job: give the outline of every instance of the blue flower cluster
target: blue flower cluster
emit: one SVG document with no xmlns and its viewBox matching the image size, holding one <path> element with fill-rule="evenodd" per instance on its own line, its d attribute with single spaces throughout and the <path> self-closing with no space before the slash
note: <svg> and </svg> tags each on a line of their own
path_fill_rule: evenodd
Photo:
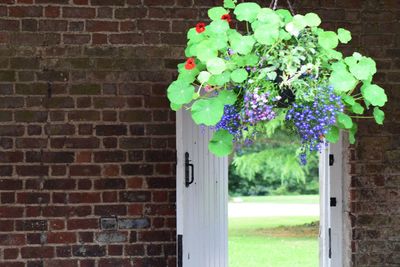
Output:
<svg viewBox="0 0 400 267">
<path fill-rule="evenodd" d="M 287 113 L 286 120 L 292 120 L 302 140 L 302 148 L 300 156 L 300 161 L 304 166 L 307 162 L 307 150 L 311 151 L 320 151 L 324 142 L 324 137 L 327 133 L 330 127 L 331 126 L 336 124 L 336 114 L 343 111 L 343 105 L 341 101 L 341 97 L 334 94 L 333 89 L 329 87 L 330 88 L 319 88 L 320 94 L 315 98 L 314 102 L 302 104 L 298 104 L 294 103 L 292 107 Z"/>
<path fill-rule="evenodd" d="M 223 116 L 218 124 L 216 124 L 215 128 L 216 130 L 223 129 L 227 130 L 228 131 L 233 135 L 236 137 L 236 136 L 240 135 L 240 124 L 241 126 L 240 120 L 240 116 L 238 112 L 236 107 L 233 105 L 225 105 L 224 109 L 224 113 Z"/>
<path fill-rule="evenodd" d="M 265 121 L 274 119 L 276 115 L 273 110 L 273 106 L 268 105 L 269 99 L 269 92 L 263 93 L 264 92 L 259 92 L 259 88 L 255 88 L 253 92 L 247 91 L 244 96 L 244 104 L 243 109 L 241 113 L 241 118 L 244 123 L 249 123 L 250 125 L 254 125 L 261 121 Z"/>
</svg>

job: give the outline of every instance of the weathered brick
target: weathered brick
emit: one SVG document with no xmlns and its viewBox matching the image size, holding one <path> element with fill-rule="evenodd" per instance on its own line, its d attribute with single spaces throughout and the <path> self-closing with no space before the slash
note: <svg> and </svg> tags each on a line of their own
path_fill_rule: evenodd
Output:
<svg viewBox="0 0 400 267">
<path fill-rule="evenodd" d="M 122 243 L 127 241 L 127 232 L 109 231 L 103 231 L 105 232 L 98 233 L 96 237 L 96 240 L 100 243 L 107 243 L 105 244 L 114 243 Z"/>
<path fill-rule="evenodd" d="M 97 229 L 99 228 L 98 219 L 71 219 L 67 221 L 67 226 L 68 230 L 88 229 Z"/>
<path fill-rule="evenodd" d="M 74 165 L 70 166 L 70 175 L 73 176 L 96 176 L 100 175 L 100 166 L 96 165 Z"/>
<path fill-rule="evenodd" d="M 94 18 L 96 13 L 95 10 L 95 8 L 91 8 L 73 7 L 63 7 L 62 12 L 63 15 L 62 16 L 66 18 Z"/>
<path fill-rule="evenodd" d="M 126 215 L 127 211 L 127 209 L 125 205 L 98 205 L 97 207 L 96 205 L 94 211 L 95 215 L 104 216 L 124 215 Z"/>
<path fill-rule="evenodd" d="M 42 7 L 38 6 L 15 6 L 9 8 L 9 15 L 13 17 L 41 17 L 43 13 Z"/>
<path fill-rule="evenodd" d="M 127 135 L 127 126 L 125 125 L 97 125 L 96 128 L 96 134 L 99 136 L 104 136 L 123 135 Z"/>
<path fill-rule="evenodd" d="M 124 162 L 126 159 L 126 155 L 124 151 L 97 151 L 99 152 L 94 152 L 94 162 Z"/>
<path fill-rule="evenodd" d="M 106 252 L 106 250 L 105 246 L 93 245 L 74 245 L 73 248 L 73 254 L 74 256 L 83 257 L 98 257 L 105 256 Z"/>
<path fill-rule="evenodd" d="M 53 258 L 54 256 L 54 247 L 51 247 L 43 246 L 41 247 L 25 247 L 21 248 L 21 254 L 22 258 Z"/>
<path fill-rule="evenodd" d="M 126 192 L 121 192 L 119 193 L 119 197 L 120 201 L 125 202 L 145 202 L 149 201 L 151 197 L 150 192 L 146 191 L 124 191 Z"/>
<path fill-rule="evenodd" d="M 94 185 L 95 189 L 124 189 L 125 187 L 125 181 L 124 179 L 114 178 L 102 178 L 104 179 L 99 179 L 94 182 Z"/>
<path fill-rule="evenodd" d="M 153 165 L 143 164 L 126 164 L 122 165 L 122 173 L 125 175 L 149 175 L 153 174 Z"/>
<path fill-rule="evenodd" d="M 24 111 L 16 111 L 15 114 L 15 120 L 18 122 L 44 122 L 46 121 L 48 116 L 48 112 L 44 111 L 40 111 L 26 110 Z"/>
<path fill-rule="evenodd" d="M 44 231 L 48 229 L 48 226 L 47 221 L 43 220 L 17 220 L 15 223 L 16 232 L 17 231 L 36 231 L 36 230 L 40 231 Z"/>
<path fill-rule="evenodd" d="M 123 219 L 119 219 L 118 223 L 118 227 L 121 229 L 136 229 L 147 228 L 150 226 L 150 222 L 148 218 L 127 218 Z"/>
</svg>

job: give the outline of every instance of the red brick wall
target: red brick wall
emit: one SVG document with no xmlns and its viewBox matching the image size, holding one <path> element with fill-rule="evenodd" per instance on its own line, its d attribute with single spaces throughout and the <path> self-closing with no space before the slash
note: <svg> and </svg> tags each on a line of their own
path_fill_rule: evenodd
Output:
<svg viewBox="0 0 400 267">
<path fill-rule="evenodd" d="M 0 0 L 0 258 L 0 267 L 39 266 L 163 266 L 175 266 L 175 189 L 174 167 L 175 133 L 174 114 L 169 111 L 164 91 L 173 77 L 176 64 L 183 55 L 184 31 L 199 20 L 204 20 L 208 6 L 219 4 L 221 0 Z M 354 32 L 353 47 L 377 59 L 380 71 L 376 78 L 387 88 L 391 100 L 386 109 L 388 116 L 386 125 L 380 128 L 369 122 L 361 123 L 358 144 L 351 148 L 351 188 L 349 213 L 352 221 L 352 266 L 400 266 L 399 228 L 400 160 L 399 94 L 400 74 L 400 39 L 399 28 L 400 2 L 393 0 L 335 0 L 296 0 L 297 11 L 314 11 L 323 16 L 327 28 L 345 26 Z"/>
</svg>

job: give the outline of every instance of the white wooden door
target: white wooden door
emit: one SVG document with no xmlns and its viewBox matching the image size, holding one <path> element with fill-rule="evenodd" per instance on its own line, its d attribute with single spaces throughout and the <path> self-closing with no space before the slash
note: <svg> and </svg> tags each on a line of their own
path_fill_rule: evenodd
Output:
<svg viewBox="0 0 400 267">
<path fill-rule="evenodd" d="M 319 238 L 320 248 L 320 267 L 343 267 L 343 199 L 342 195 L 343 173 L 343 157 L 342 148 L 343 144 L 341 135 L 338 143 L 330 145 L 324 149 L 320 155 L 319 175 L 320 179 L 320 234 Z"/>
<path fill-rule="evenodd" d="M 227 157 L 219 158 L 212 155 L 208 150 L 208 142 L 212 136 L 212 130 L 195 125 L 190 116 L 190 112 L 184 110 L 177 112 L 177 205 L 178 267 L 228 267 L 228 261 L 227 213 L 228 197 L 228 162 Z M 186 185 L 186 175 L 189 181 L 193 178 L 193 183 Z M 187 166 L 186 152 L 192 166 Z"/>
</svg>

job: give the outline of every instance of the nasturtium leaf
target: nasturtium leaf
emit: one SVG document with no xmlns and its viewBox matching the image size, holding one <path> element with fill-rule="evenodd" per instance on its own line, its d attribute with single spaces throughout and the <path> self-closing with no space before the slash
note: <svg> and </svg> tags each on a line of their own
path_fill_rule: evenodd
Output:
<svg viewBox="0 0 400 267">
<path fill-rule="evenodd" d="M 253 36 L 242 36 L 239 34 L 237 35 L 233 35 L 231 41 L 231 48 L 236 52 L 240 54 L 245 55 L 249 54 L 252 50 L 255 43 Z"/>
<path fill-rule="evenodd" d="M 357 124 L 355 123 L 353 123 L 353 127 L 350 129 L 349 130 L 349 143 L 351 144 L 355 144 L 356 140 L 355 136 L 357 132 L 358 128 Z"/>
<path fill-rule="evenodd" d="M 335 32 L 331 31 L 323 31 L 318 34 L 318 42 L 320 46 L 326 49 L 333 49 L 337 47 L 339 43 L 337 34 Z"/>
<path fill-rule="evenodd" d="M 346 60 L 347 65 L 348 64 L 350 72 L 359 80 L 371 80 L 373 75 L 375 74 L 377 70 L 375 61 L 372 59 L 367 57 L 363 57 L 359 60 L 355 60 L 357 59 L 351 60 Z"/>
<path fill-rule="evenodd" d="M 327 134 L 325 136 L 326 140 L 330 143 L 334 143 L 338 142 L 339 138 L 339 131 L 338 127 L 334 126 L 332 126 L 329 130 Z"/>
<path fill-rule="evenodd" d="M 214 58 L 207 61 L 207 69 L 211 74 L 215 74 L 217 75 L 222 73 L 226 68 L 226 64 L 224 60 L 220 58 Z"/>
<path fill-rule="evenodd" d="M 172 110 L 177 111 L 181 109 L 182 107 L 182 105 L 176 104 L 174 103 L 170 103 L 170 106 Z"/>
<path fill-rule="evenodd" d="M 343 101 L 347 104 L 351 106 L 352 106 L 356 103 L 354 97 L 348 95 L 344 95 L 346 96 L 342 97 Z"/>
<path fill-rule="evenodd" d="M 286 40 L 287 41 L 291 39 L 292 37 L 288 32 L 282 29 L 281 28 L 279 38 L 283 40 Z"/>
<path fill-rule="evenodd" d="M 255 39 L 260 43 L 266 45 L 272 45 L 278 40 L 279 36 L 279 27 L 272 27 L 269 25 L 261 25 L 255 30 L 254 35 Z"/>
<path fill-rule="evenodd" d="M 220 20 L 222 19 L 215 21 L 211 22 L 209 26 L 207 26 L 207 30 L 210 31 L 211 34 L 215 34 L 217 35 L 226 33 L 229 28 L 229 23 L 225 20 Z"/>
<path fill-rule="evenodd" d="M 355 88 L 358 82 L 350 72 L 349 72 L 345 69 L 340 69 L 338 68 L 333 71 L 329 80 L 330 84 L 334 87 L 335 92 L 347 92 Z"/>
<path fill-rule="evenodd" d="M 211 47 L 208 49 L 219 50 L 226 50 L 228 45 L 228 39 L 226 34 L 224 33 L 220 33 L 222 34 L 215 35 L 211 37 L 210 37 L 209 41 L 211 42 Z"/>
<path fill-rule="evenodd" d="M 321 20 L 319 16 L 317 14 L 313 13 L 309 13 L 305 15 L 305 20 L 307 24 L 307 26 L 314 27 L 316 27 L 320 25 L 321 24 Z"/>
<path fill-rule="evenodd" d="M 235 92 L 231 90 L 222 90 L 224 91 L 220 91 L 217 98 L 223 105 L 231 105 L 235 104 L 236 100 L 237 100 L 237 96 Z"/>
<path fill-rule="evenodd" d="M 218 56 L 218 51 L 209 48 L 212 47 L 212 43 L 207 40 L 205 40 L 198 44 L 194 49 L 194 55 L 196 55 L 198 59 L 202 61 L 202 62 L 206 62 L 209 60 Z"/>
<path fill-rule="evenodd" d="M 352 110 L 355 114 L 359 114 L 360 115 L 364 113 L 364 107 L 360 104 L 356 102 L 356 103 L 353 104 L 351 108 Z"/>
<path fill-rule="evenodd" d="M 191 28 L 188 32 L 187 36 L 190 44 L 198 43 L 202 41 L 206 38 L 206 35 L 201 33 L 198 33 L 195 28 Z"/>
<path fill-rule="evenodd" d="M 244 82 L 247 78 L 248 76 L 248 72 L 244 69 L 235 69 L 231 74 L 231 78 L 233 82 L 240 83 Z"/>
<path fill-rule="evenodd" d="M 362 96 L 363 94 L 364 99 L 374 106 L 376 106 L 380 107 L 384 106 L 387 101 L 387 96 L 385 93 L 384 89 L 377 85 L 373 84 L 369 84 L 362 86 L 361 90 Z"/>
<path fill-rule="evenodd" d="M 382 125 L 385 117 L 385 115 L 383 111 L 377 107 L 375 107 L 373 113 L 374 118 L 377 124 L 378 124 Z"/>
<path fill-rule="evenodd" d="M 221 119 L 223 115 L 224 111 L 224 105 L 216 98 L 211 98 L 207 99 L 202 99 L 195 101 L 191 108 L 192 116 L 195 123 L 199 125 L 203 124 L 207 126 L 213 126 L 217 124 Z"/>
<path fill-rule="evenodd" d="M 229 13 L 225 8 L 221 7 L 214 7 L 208 10 L 208 15 L 211 20 L 221 20 L 221 17 L 225 14 Z"/>
<path fill-rule="evenodd" d="M 258 14 L 257 17 L 258 21 L 262 22 L 263 24 L 267 24 L 272 26 L 275 27 L 279 27 L 282 21 L 281 18 L 276 12 L 269 8 L 262 8 Z"/>
<path fill-rule="evenodd" d="M 346 114 L 342 113 L 338 113 L 337 116 L 337 120 L 339 124 L 340 125 L 344 127 L 342 128 L 348 129 L 352 128 L 353 124 L 351 117 Z"/>
<path fill-rule="evenodd" d="M 236 0 L 235 1 L 233 0 L 224 0 L 224 7 L 230 9 L 234 9 L 236 5 L 235 2 L 236 4 Z"/>
<path fill-rule="evenodd" d="M 283 20 L 286 23 L 290 22 L 293 18 L 292 14 L 286 9 L 279 9 L 275 11 Z"/>
<path fill-rule="evenodd" d="M 339 28 L 338 31 L 338 37 L 341 43 L 347 44 L 352 39 L 351 32 L 345 29 L 341 28 Z"/>
<path fill-rule="evenodd" d="M 214 133 L 214 134 L 208 145 L 209 150 L 215 155 L 221 157 L 229 155 L 232 152 L 233 148 L 233 135 L 229 133 L 229 131 L 222 129 Z"/>
<path fill-rule="evenodd" d="M 258 14 L 261 8 L 258 4 L 250 2 L 248 3 L 241 3 L 237 5 L 234 11 L 234 13 L 239 21 L 245 21 L 252 22 L 255 20 L 256 20 Z"/>
<path fill-rule="evenodd" d="M 196 76 L 198 73 L 198 71 L 194 72 L 193 70 L 191 71 L 183 71 L 179 73 L 177 80 L 183 82 L 187 84 L 191 84 L 192 83 L 196 80 Z"/>
<path fill-rule="evenodd" d="M 255 54 L 250 54 L 243 57 L 246 65 L 249 66 L 256 66 L 259 62 L 259 57 Z"/>
<path fill-rule="evenodd" d="M 331 69 L 335 72 L 347 71 L 347 67 L 345 63 L 342 61 L 337 61 L 339 62 L 335 62 L 331 64 Z"/>
<path fill-rule="evenodd" d="M 209 80 L 208 83 L 211 85 L 219 86 L 223 86 L 224 85 L 230 81 L 230 76 L 231 72 L 229 71 L 225 71 L 221 74 L 217 75 L 212 75 Z"/>
<path fill-rule="evenodd" d="M 176 80 L 178 81 L 175 81 L 168 87 L 167 92 L 168 99 L 173 103 L 177 105 L 180 105 L 189 103 L 192 99 L 194 91 L 194 86 L 193 86 L 182 81 Z"/>
<path fill-rule="evenodd" d="M 343 58 L 343 54 L 340 52 L 333 49 L 325 49 L 325 51 L 328 57 L 332 59 L 341 60 Z"/>
<path fill-rule="evenodd" d="M 210 73 L 206 71 L 201 71 L 203 72 L 200 72 L 197 78 L 200 83 L 202 84 L 207 82 L 211 76 L 211 73 Z"/>
</svg>

